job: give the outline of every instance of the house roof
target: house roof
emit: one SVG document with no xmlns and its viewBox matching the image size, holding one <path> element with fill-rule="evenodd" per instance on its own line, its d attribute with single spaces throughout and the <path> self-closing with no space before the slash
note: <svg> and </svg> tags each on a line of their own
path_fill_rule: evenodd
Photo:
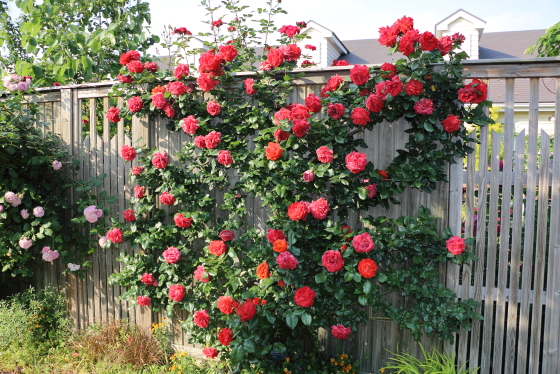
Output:
<svg viewBox="0 0 560 374">
<path fill-rule="evenodd" d="M 472 17 L 484 23 L 486 23 L 487 22 L 469 12 L 465 11 L 465 10 L 461 8 L 459 9 L 450 15 L 446 17 L 439 22 L 435 25 L 436 27 L 452 17 L 461 12 L 463 12 Z"/>
</svg>

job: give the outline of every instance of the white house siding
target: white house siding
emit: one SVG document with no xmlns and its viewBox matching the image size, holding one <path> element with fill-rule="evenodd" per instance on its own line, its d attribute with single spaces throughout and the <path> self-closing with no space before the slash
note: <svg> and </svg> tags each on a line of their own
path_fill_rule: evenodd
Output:
<svg viewBox="0 0 560 374">
<path fill-rule="evenodd" d="M 470 59 L 479 59 L 479 33 L 473 28 L 473 24 L 465 19 L 461 17 L 450 23 L 447 30 L 443 31 L 442 35 L 447 35 L 451 36 L 457 32 L 463 34 L 465 37 L 465 41 L 463 44 L 462 49 L 469 55 Z"/>
</svg>

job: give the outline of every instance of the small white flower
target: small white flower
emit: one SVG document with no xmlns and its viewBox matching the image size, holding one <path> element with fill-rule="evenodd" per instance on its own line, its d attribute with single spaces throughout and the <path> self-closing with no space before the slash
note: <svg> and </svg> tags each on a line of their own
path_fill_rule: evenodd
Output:
<svg viewBox="0 0 560 374">
<path fill-rule="evenodd" d="M 68 263 L 68 269 L 72 271 L 76 271 L 80 269 L 80 265 L 76 264 Z"/>
</svg>

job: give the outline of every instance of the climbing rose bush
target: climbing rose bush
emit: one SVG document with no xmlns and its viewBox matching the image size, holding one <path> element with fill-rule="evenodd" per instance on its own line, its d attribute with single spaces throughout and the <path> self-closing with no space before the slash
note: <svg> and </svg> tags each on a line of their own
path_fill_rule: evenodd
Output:
<svg viewBox="0 0 560 374">
<path fill-rule="evenodd" d="M 141 250 L 138 254 L 121 253 L 122 270 L 110 279 L 128 290 L 122 296 L 133 301 L 140 296 L 150 297 L 153 310 L 164 309 L 170 316 L 183 309 L 191 316 L 181 323 L 193 342 L 204 345 L 206 356 L 227 359 L 237 369 L 275 373 L 271 351 L 297 356 L 303 338 L 317 338 L 318 327 L 326 328 L 334 338 L 346 339 L 370 318 L 366 306 L 408 329 L 417 340 L 424 333 L 451 340 L 460 327 L 469 328 L 476 304 L 472 299 L 457 301 L 455 295 L 439 282 L 438 267 L 448 261 L 459 264 L 476 259 L 470 250 L 471 240 L 464 240 L 465 251 L 448 250 L 449 229 L 440 234 L 429 211 L 422 208 L 415 217 L 386 218 L 368 216 L 368 209 L 378 205 L 388 208 L 406 187 L 430 192 L 438 181 L 446 180 L 445 166 L 472 151 L 463 123 L 488 124 L 484 111 L 487 101 L 473 102 L 483 96 L 482 84 L 465 85 L 461 62 L 467 55 L 459 51 L 461 38 L 438 39 L 414 29 L 413 20 L 406 17 L 381 30 L 380 42 L 407 57 L 378 67 L 356 66 L 349 68 L 349 79 L 342 72 L 329 78 L 319 94 L 305 97 L 305 104 L 288 102 L 292 81 L 303 75 L 291 71 L 307 57 L 297 43 L 306 36 L 286 27 L 277 47 L 266 47 L 258 58 L 252 41 L 243 39 L 247 18 L 221 22 L 235 27 L 235 36 L 229 44 L 217 25 L 208 24 L 215 41 L 212 49 L 202 54 L 198 62 L 168 80 L 143 72 L 134 74 L 134 83 L 118 82 L 113 90 L 125 100 L 141 96 L 144 105 L 137 113 L 121 107 L 119 116 L 130 118 L 134 115 L 169 118 L 168 129 L 187 137 L 182 149 L 168 155 L 157 149 L 142 149 L 134 159 L 144 171 L 132 174 L 134 221 L 114 223 L 124 239 Z M 411 124 L 407 145 L 390 164 L 375 165 L 366 152 L 366 144 L 357 136 L 384 122 L 403 118 Z M 253 226 L 248 205 L 256 196 L 268 214 L 260 227 Z M 406 306 L 394 307 L 387 295 L 414 295 Z M 457 106 L 460 89 L 467 89 L 468 106 Z M 349 228 L 348 214 L 356 213 L 360 223 Z M 171 247 L 180 260 L 168 262 Z M 251 69 L 251 77 L 231 73 Z M 450 115 L 455 116 L 451 125 L 443 123 Z M 437 72 L 431 68 L 432 63 L 441 63 Z M 144 277 L 150 273 L 159 285 Z M 127 66 L 121 74 L 132 73 Z"/>
</svg>

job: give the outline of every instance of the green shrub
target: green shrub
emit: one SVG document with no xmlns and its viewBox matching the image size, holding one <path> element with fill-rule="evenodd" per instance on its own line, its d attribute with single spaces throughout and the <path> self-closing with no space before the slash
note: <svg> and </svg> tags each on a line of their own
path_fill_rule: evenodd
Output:
<svg viewBox="0 0 560 374">
<path fill-rule="evenodd" d="M 437 348 L 434 348 L 431 352 L 427 352 L 421 344 L 420 345 L 423 355 L 423 359 L 419 359 L 406 352 L 402 353 L 403 354 L 393 353 L 394 357 L 390 358 L 392 362 L 387 364 L 385 368 L 381 369 L 383 373 L 387 369 L 395 370 L 394 373 L 401 374 L 475 374 L 479 369 L 477 368 L 472 371 L 469 369 L 465 369 L 464 366 L 457 368 L 455 355 L 452 355 L 447 352 L 443 353 L 439 352 Z"/>
</svg>

